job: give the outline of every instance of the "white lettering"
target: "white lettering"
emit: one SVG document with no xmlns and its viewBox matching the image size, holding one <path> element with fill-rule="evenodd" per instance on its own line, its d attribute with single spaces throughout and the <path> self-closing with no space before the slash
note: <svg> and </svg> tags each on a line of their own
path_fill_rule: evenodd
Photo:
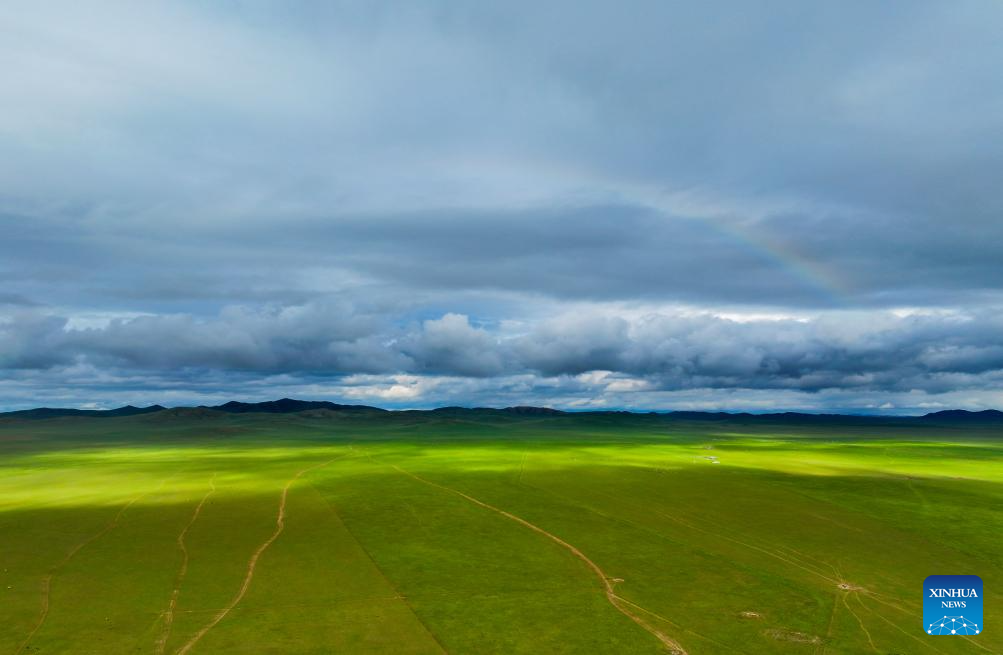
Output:
<svg viewBox="0 0 1003 655">
<path fill-rule="evenodd" d="M 978 596 L 976 589 L 930 589 L 930 598 L 943 598 L 947 597 L 958 598 L 977 598 Z"/>
</svg>

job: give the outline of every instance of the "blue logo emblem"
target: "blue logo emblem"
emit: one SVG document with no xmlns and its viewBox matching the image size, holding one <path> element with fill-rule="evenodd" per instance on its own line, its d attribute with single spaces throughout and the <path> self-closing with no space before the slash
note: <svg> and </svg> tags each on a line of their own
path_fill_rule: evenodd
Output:
<svg viewBox="0 0 1003 655">
<path fill-rule="evenodd" d="M 983 583 L 980 577 L 973 575 L 931 575 L 924 580 L 924 631 L 930 635 L 978 635 L 983 629 Z"/>
</svg>

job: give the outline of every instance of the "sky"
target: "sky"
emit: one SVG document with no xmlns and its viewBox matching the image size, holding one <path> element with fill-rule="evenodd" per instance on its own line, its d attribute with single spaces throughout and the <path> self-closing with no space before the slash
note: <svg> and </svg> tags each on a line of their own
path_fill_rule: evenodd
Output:
<svg viewBox="0 0 1003 655">
<path fill-rule="evenodd" d="M 182 405 L 295 397 L 390 407 L 542 405 L 570 409 L 807 411 L 912 414 L 942 409 L 1003 407 L 1003 29 L 1003 2 L 985 1 L 709 2 L 436 2 L 79 2 L 11 0 L 0 5 L 0 407 Z"/>
</svg>

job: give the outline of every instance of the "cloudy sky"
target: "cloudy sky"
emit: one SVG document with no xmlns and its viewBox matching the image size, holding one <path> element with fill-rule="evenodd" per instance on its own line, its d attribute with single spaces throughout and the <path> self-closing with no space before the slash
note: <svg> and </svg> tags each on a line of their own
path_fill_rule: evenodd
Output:
<svg viewBox="0 0 1003 655">
<path fill-rule="evenodd" d="M 914 413 L 949 407 L 1003 407 L 1003 8 L 1000 2 L 584 2 L 45 2 L 13 0 L 0 7 L 0 408 L 210 403 L 289 396 L 400 407 L 533 404 L 569 408 L 798 410 Z"/>
</svg>

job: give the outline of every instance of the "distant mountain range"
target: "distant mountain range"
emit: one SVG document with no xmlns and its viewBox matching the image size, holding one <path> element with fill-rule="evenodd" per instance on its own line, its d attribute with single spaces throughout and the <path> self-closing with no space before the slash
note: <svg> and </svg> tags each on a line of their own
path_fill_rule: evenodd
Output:
<svg viewBox="0 0 1003 655">
<path fill-rule="evenodd" d="M 349 411 L 369 411 L 384 412 L 388 410 L 362 405 L 351 405 L 339 404 L 326 401 L 307 401 L 284 398 L 279 400 L 254 403 L 247 403 L 236 401 L 231 401 L 224 404 L 207 408 L 230 413 L 249 413 L 253 412 L 266 413 L 292 413 L 311 410 Z"/>
<path fill-rule="evenodd" d="M 159 404 L 143 408 L 127 405 L 119 408 L 107 410 L 92 410 L 65 408 L 38 408 L 0 413 L 0 417 L 32 419 L 42 419 L 72 416 L 81 416 L 102 418 L 107 417 L 130 416 L 161 411 L 167 409 Z"/>
<path fill-rule="evenodd" d="M 422 414 L 448 416 L 505 415 L 517 417 L 609 416 L 618 415 L 696 421 L 727 421 L 789 423 L 826 423 L 912 421 L 934 424 L 1003 424 L 1003 412 L 997 410 L 971 411 L 957 409 L 940 411 L 918 416 L 883 416 L 836 414 L 815 414 L 792 412 L 762 414 L 688 411 L 650 412 L 604 411 L 570 412 L 543 407 L 516 406 L 503 408 L 485 408 L 445 407 L 428 410 L 396 410 Z M 201 406 L 194 408 L 169 408 L 159 405 L 137 407 L 130 405 L 108 410 L 60 408 L 40 408 L 0 413 L 0 418 L 13 419 L 44 419 L 64 417 L 87 417 L 102 418 L 121 417 L 166 412 L 175 415 L 197 414 L 201 416 L 214 416 L 217 412 L 234 414 L 257 413 L 282 414 L 303 412 L 366 413 L 387 413 L 394 411 L 365 405 L 349 405 L 323 401 L 308 401 L 285 398 L 277 400 L 254 403 L 232 401 L 216 406 Z"/>
<path fill-rule="evenodd" d="M 974 412 L 965 410 L 945 410 L 926 414 L 920 418 L 929 420 L 957 422 L 1003 422 L 1003 412 L 993 409 Z"/>
</svg>

